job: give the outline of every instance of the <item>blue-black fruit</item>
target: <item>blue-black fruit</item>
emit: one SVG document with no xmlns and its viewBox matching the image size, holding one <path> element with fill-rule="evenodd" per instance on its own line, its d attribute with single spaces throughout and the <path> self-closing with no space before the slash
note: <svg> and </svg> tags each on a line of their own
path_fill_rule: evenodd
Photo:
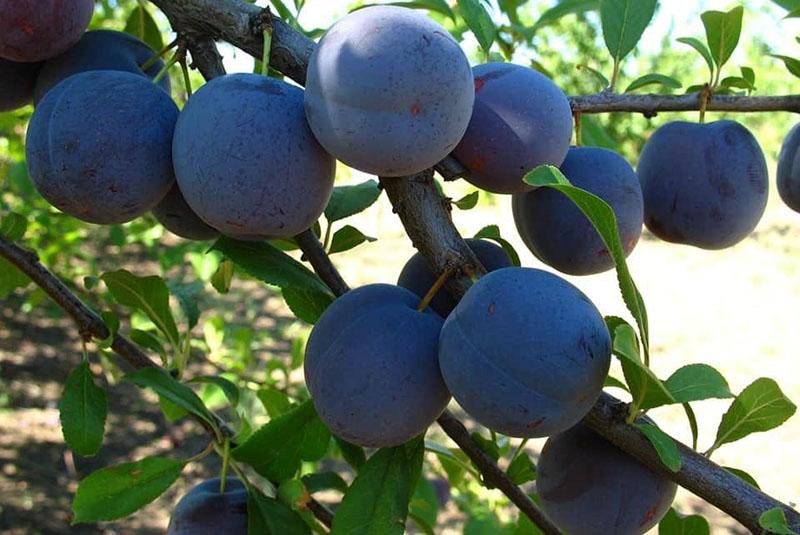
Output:
<svg viewBox="0 0 800 535">
<path fill-rule="evenodd" d="M 783 143 L 779 154 L 777 170 L 777 187 L 781 198 L 788 207 L 797 212 L 800 212 L 800 159 L 798 159 L 798 148 L 800 148 L 800 125 L 795 125 L 790 131 Z"/>
<path fill-rule="evenodd" d="M 439 360 L 443 378 L 449 390 L 464 410 L 486 427 L 513 437 L 542 437 L 566 430 L 584 417 L 600 395 L 610 365 L 611 345 L 609 333 L 599 312 L 587 297 L 570 283 L 553 274 L 536 269 L 511 267 L 498 270 L 484 276 L 470 288 L 445 322 L 440 339 Z"/>
<path fill-rule="evenodd" d="M 28 104 L 32 99 L 37 76 L 41 67 L 41 63 L 16 62 L 0 58 L 0 112 L 4 112 L 13 110 Z"/>
<path fill-rule="evenodd" d="M 646 226 L 653 234 L 666 241 L 697 246 L 704 249 L 723 249 L 738 243 L 754 230 L 765 210 L 768 194 L 768 174 L 765 158 L 754 136 L 740 124 L 728 119 L 706 124 L 683 122 L 670 122 L 659 128 L 646 143 L 642 152 L 637 170 L 641 183 L 644 200 Z"/>
<path fill-rule="evenodd" d="M 94 8 L 94 0 L 0 0 L 0 58 L 21 62 L 36 62 L 48 59 L 63 52 L 75 43 L 86 29 L 91 19 Z"/>
<path fill-rule="evenodd" d="M 155 218 L 160 223 L 169 231 L 183 238 L 194 240 L 210 240 L 219 237 L 219 232 L 202 221 L 190 208 L 183 197 L 177 184 L 174 184 L 167 194 L 152 211 Z"/>
<path fill-rule="evenodd" d="M 214 478 L 203 482 L 194 487 L 179 501 L 171 515 L 167 535 L 246 535 L 248 523 L 247 510 L 247 493 L 245 487 L 238 479 L 228 477 L 224 494 L 220 492 L 220 478 Z"/>
</svg>

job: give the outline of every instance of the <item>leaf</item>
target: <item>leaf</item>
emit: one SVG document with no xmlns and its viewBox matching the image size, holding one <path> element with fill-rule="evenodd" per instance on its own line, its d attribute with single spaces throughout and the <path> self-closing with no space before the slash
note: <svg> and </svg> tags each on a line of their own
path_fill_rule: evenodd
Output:
<svg viewBox="0 0 800 535">
<path fill-rule="evenodd" d="M 164 48 L 164 44 L 162 36 L 155 21 L 152 16 L 143 6 L 140 5 L 133 9 L 128 18 L 124 31 L 135 36 L 149 45 L 155 51 L 159 51 Z"/>
<path fill-rule="evenodd" d="M 709 365 L 701 364 L 691 364 L 681 368 L 672 374 L 665 382 L 666 387 L 678 403 L 684 403 L 709 399 L 723 399 L 733 397 L 726 380 L 718 371 Z"/>
<path fill-rule="evenodd" d="M 22 239 L 27 229 L 27 220 L 22 214 L 11 212 L 0 218 L 0 236 L 11 241 L 17 241 Z"/>
<path fill-rule="evenodd" d="M 377 201 L 380 196 L 381 192 L 377 181 L 371 179 L 356 185 L 342 186 L 338 186 L 334 188 L 330 199 L 324 212 L 325 216 L 329 223 L 343 219 L 361 212 L 365 210 Z"/>
<path fill-rule="evenodd" d="M 347 491 L 348 486 L 344 479 L 335 472 L 321 472 L 306 475 L 301 478 L 308 492 L 312 494 L 324 490 L 335 490 L 343 493 Z"/>
<path fill-rule="evenodd" d="M 258 390 L 257 396 L 261 402 L 271 419 L 273 419 L 287 412 L 292 408 L 291 403 L 287 395 L 281 391 L 273 387 L 265 386 Z"/>
<path fill-rule="evenodd" d="M 359 446 L 334 436 L 335 442 L 347 463 L 355 469 L 358 470 L 366 463 L 366 455 L 363 448 Z"/>
<path fill-rule="evenodd" d="M 198 296 L 203 291 L 204 287 L 202 281 L 196 281 L 186 284 L 179 283 L 171 280 L 168 286 L 171 292 L 176 298 L 181 309 L 186 319 L 189 331 L 197 325 L 199 319 L 200 311 L 197 304 Z"/>
<path fill-rule="evenodd" d="M 583 64 L 576 64 L 576 70 L 588 72 L 594 79 L 601 88 L 605 88 L 609 87 L 610 83 L 608 79 L 603 73 L 596 69 L 590 66 Z"/>
<path fill-rule="evenodd" d="M 760 489 L 760 487 L 755 479 L 749 474 L 743 470 L 731 467 L 722 467 L 727 471 L 735 475 L 749 484 L 758 489 Z"/>
<path fill-rule="evenodd" d="M 166 420 L 171 423 L 176 421 L 186 416 L 189 413 L 185 409 L 173 403 L 167 399 L 159 395 L 159 407 Z"/>
<path fill-rule="evenodd" d="M 703 517 L 699 515 L 689 515 L 685 516 L 680 514 L 672 507 L 660 522 L 658 532 L 659 535 L 709 535 L 710 531 L 710 527 L 708 521 Z"/>
<path fill-rule="evenodd" d="M 169 292 L 167 286 L 159 276 L 138 277 L 125 270 L 104 273 L 101 277 L 116 300 L 121 304 L 143 312 L 167 338 L 174 348 L 179 347 L 180 343 L 176 324 L 169 306 Z"/>
<path fill-rule="evenodd" d="M 741 77 L 735 76 L 728 76 L 721 80 L 720 87 L 724 89 L 733 88 L 744 89 L 750 91 L 754 89 L 751 83 L 747 80 Z"/>
<path fill-rule="evenodd" d="M 672 89 L 678 89 L 682 87 L 681 82 L 671 77 L 657 73 L 653 73 L 642 76 L 631 82 L 624 92 L 628 93 L 647 86 L 654 85 L 660 85 Z"/>
<path fill-rule="evenodd" d="M 422 464 L 421 439 L 414 439 L 410 443 L 390 448 L 380 449 L 365 463 L 345 495 L 335 515 L 330 535 L 394 534 L 403 535 L 411 495 L 414 488 L 414 474 L 419 472 Z"/>
<path fill-rule="evenodd" d="M 230 260 L 226 259 L 221 262 L 212 276 L 211 276 L 210 281 L 213 287 L 221 294 L 226 294 L 229 292 L 235 270 L 235 264 Z"/>
<path fill-rule="evenodd" d="M 789 56 L 772 54 L 767 54 L 770 56 L 782 60 L 787 70 L 793 75 L 800 78 L 800 60 L 793 58 Z"/>
<path fill-rule="evenodd" d="M 334 233 L 330 247 L 329 254 L 333 254 L 350 250 L 366 241 L 371 242 L 377 241 L 375 238 L 364 235 L 361 231 L 350 225 L 346 225 Z"/>
<path fill-rule="evenodd" d="M 714 60 L 707 46 L 703 42 L 696 38 L 692 37 L 684 37 L 682 38 L 678 38 L 677 41 L 690 46 L 696 50 L 702 56 L 712 74 L 714 71 Z"/>
<path fill-rule="evenodd" d="M 130 337 L 133 342 L 145 348 L 158 353 L 162 361 L 166 366 L 167 362 L 167 355 L 161 340 L 151 332 L 138 329 L 132 329 L 130 332 Z M 113 338 L 108 344 L 113 341 Z"/>
<path fill-rule="evenodd" d="M 489 14 L 479 0 L 457 0 L 457 4 L 461 15 L 469 28 L 475 36 L 482 49 L 487 53 L 489 52 L 497 34 L 497 30 Z"/>
<path fill-rule="evenodd" d="M 722 418 L 712 450 L 723 444 L 736 441 L 752 433 L 767 431 L 779 426 L 794 414 L 797 407 L 784 395 L 775 381 L 768 378 L 759 378 L 748 386 L 738 395 Z"/>
<path fill-rule="evenodd" d="M 251 490 L 248 494 L 247 510 L 248 514 L 248 533 L 254 533 L 266 535 L 303 535 L 311 533 L 311 529 L 298 514 L 286 505 L 276 499 L 267 497 L 255 490 Z"/>
<path fill-rule="evenodd" d="M 738 44 L 741 32 L 743 15 L 743 6 L 737 6 L 727 12 L 715 11 L 706 11 L 700 15 L 705 28 L 707 41 L 710 52 L 718 68 L 722 67 L 729 59 Z"/>
<path fill-rule="evenodd" d="M 240 396 L 239 388 L 234 383 L 223 377 L 217 376 L 200 375 L 194 377 L 189 381 L 192 383 L 197 383 L 212 384 L 221 389 L 233 408 L 237 407 L 239 402 Z"/>
<path fill-rule="evenodd" d="M 798 535 L 796 531 L 792 530 L 788 525 L 785 513 L 783 509 L 779 507 L 775 507 L 766 511 L 759 516 L 759 525 L 769 533 L 781 535 Z"/>
<path fill-rule="evenodd" d="M 535 186 L 544 186 L 552 188 L 565 194 L 584 214 L 590 221 L 596 230 L 615 261 L 617 277 L 623 300 L 637 323 L 645 354 L 649 354 L 649 329 L 646 308 L 642 297 L 632 278 L 626 262 L 624 250 L 620 240 L 617 221 L 613 209 L 602 199 L 588 192 L 572 186 L 559 169 L 553 166 L 545 165 L 536 168 L 523 178 L 526 183 Z"/>
<path fill-rule="evenodd" d="M 74 515 L 73 524 L 91 522 L 116 520 L 127 516 L 153 501 L 171 486 L 180 474 L 187 461 L 156 457 L 148 457 L 138 461 L 105 468 L 95 471 L 80 482 L 72 504 Z"/>
<path fill-rule="evenodd" d="M 511 243 L 501 237 L 498 225 L 489 225 L 479 230 L 473 237 L 476 239 L 488 239 L 494 241 L 500 245 L 509 257 L 513 265 L 517 267 L 521 265 L 520 259 L 518 254 Z"/>
<path fill-rule="evenodd" d="M 614 61 L 618 63 L 633 50 L 652 19 L 656 8 L 657 0 L 600 0 L 600 13 L 604 39 L 607 47 Z"/>
<path fill-rule="evenodd" d="M 59 404 L 60 418 L 65 442 L 76 453 L 84 457 L 94 456 L 99 450 L 102 444 L 108 408 L 106 391 L 94 383 L 93 375 L 88 361 L 84 361 L 72 370 L 66 379 Z"/>
<path fill-rule="evenodd" d="M 742 76 L 750 85 L 755 90 L 755 84 L 756 78 L 754 70 L 751 67 L 741 66 L 740 69 Z"/>
<path fill-rule="evenodd" d="M 216 430 L 217 426 L 213 416 L 194 391 L 174 378 L 161 368 L 153 367 L 146 367 L 127 375 L 125 380 L 142 388 L 150 388 L 158 394 L 178 406 L 197 416 L 207 423 Z"/>
<path fill-rule="evenodd" d="M 606 388 L 618 388 L 623 390 L 629 392 L 628 386 L 621 381 L 609 375 L 605 379 L 603 387 Z"/>
<path fill-rule="evenodd" d="M 267 423 L 259 429 L 245 442 L 232 451 L 233 458 L 250 465 L 260 474 L 275 482 L 280 482 L 293 477 L 300 467 L 301 461 L 315 461 L 324 456 L 328 448 L 331 436 L 330 432 L 317 415 L 311 401 L 307 401 L 301 405 Z"/>
<path fill-rule="evenodd" d="M 552 24 L 556 22 L 565 16 L 572 14 L 579 14 L 598 9 L 600 4 L 600 0 L 562 0 L 553 7 L 544 12 L 531 29 L 535 31 L 545 26 Z"/>
<path fill-rule="evenodd" d="M 25 288 L 31 283 L 30 279 L 16 267 L 3 258 L 0 258 L 0 298 L 5 298 L 13 291 L 19 288 Z"/>
<path fill-rule="evenodd" d="M 296 317 L 310 324 L 314 324 L 319 318 L 328 306 L 334 301 L 334 297 L 329 293 L 320 292 L 313 288 L 303 287 L 287 287 L 282 289 L 282 294 L 287 304 Z"/>
<path fill-rule="evenodd" d="M 512 460 L 507 470 L 507 474 L 514 484 L 519 485 L 535 480 L 537 476 L 537 469 L 527 454 L 522 451 L 517 457 Z"/>
<path fill-rule="evenodd" d="M 454 202 L 457 207 L 462 210 L 469 210 L 475 207 L 479 199 L 479 191 L 475 191 L 471 193 Z"/>
<path fill-rule="evenodd" d="M 635 427 L 641 431 L 650 442 L 658 454 L 663 464 L 672 471 L 677 473 L 681 467 L 681 459 L 679 450 L 674 440 L 660 429 L 652 424 L 642 423 L 636 423 Z"/>
<path fill-rule="evenodd" d="M 418 521 L 422 521 L 426 527 L 435 526 L 437 521 L 439 506 L 439 502 L 436 491 L 431 482 L 426 477 L 421 477 L 418 481 L 411 499 L 409 510 L 410 510 L 410 515 Z"/>
</svg>

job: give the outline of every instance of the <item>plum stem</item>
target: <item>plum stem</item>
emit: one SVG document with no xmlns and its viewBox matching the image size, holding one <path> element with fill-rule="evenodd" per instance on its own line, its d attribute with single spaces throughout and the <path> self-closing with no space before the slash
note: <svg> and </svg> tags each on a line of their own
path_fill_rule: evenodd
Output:
<svg viewBox="0 0 800 535">
<path fill-rule="evenodd" d="M 183 76 L 184 85 L 187 95 L 187 97 L 191 97 L 193 93 L 190 77 L 189 71 L 185 55 L 179 61 L 181 68 Z"/>
<path fill-rule="evenodd" d="M 614 93 L 620 75 L 621 63 L 619 59 L 615 57 L 613 68 L 612 77 L 608 87 L 608 92 Z"/>
<path fill-rule="evenodd" d="M 261 63 L 261 74 L 268 77 L 269 71 L 273 29 L 271 18 L 271 13 L 269 7 L 266 7 L 261 13 L 260 17 L 262 34 L 262 43 L 263 47 Z"/>
<path fill-rule="evenodd" d="M 432 286 L 423 298 L 417 308 L 418 312 L 423 312 L 428 307 L 430 303 L 445 283 L 453 274 L 456 269 L 452 266 L 448 266 L 439 276 Z"/>
<path fill-rule="evenodd" d="M 220 474 L 220 495 L 225 493 L 226 482 L 230 464 L 230 439 L 226 438 L 223 445 L 222 460 L 222 466 Z"/>
<path fill-rule="evenodd" d="M 699 106 L 699 121 L 702 125 L 705 120 L 705 115 L 709 100 L 711 99 L 713 91 L 713 87 L 707 84 L 699 94 L 700 105 Z"/>
<path fill-rule="evenodd" d="M 178 39 L 175 39 L 159 51 L 154 53 L 150 58 L 143 63 L 140 67 L 142 71 L 146 71 L 155 65 L 158 61 L 161 58 L 168 52 L 177 46 L 178 42 Z"/>
<path fill-rule="evenodd" d="M 524 438 L 520 443 L 516 449 L 509 462 L 513 462 L 523 451 L 529 440 L 528 438 Z"/>
<path fill-rule="evenodd" d="M 180 52 L 176 52 L 164 66 L 156 75 L 152 80 L 153 83 L 156 84 L 160 82 L 168 73 L 169 69 L 179 61 Z"/>
<path fill-rule="evenodd" d="M 472 266 L 468 265 L 464 265 L 461 269 L 468 277 L 474 285 L 478 280 L 478 277 L 475 271 Z"/>
<path fill-rule="evenodd" d="M 579 147 L 582 145 L 582 114 L 579 110 L 573 113 L 574 120 L 575 138 L 575 145 Z"/>
</svg>

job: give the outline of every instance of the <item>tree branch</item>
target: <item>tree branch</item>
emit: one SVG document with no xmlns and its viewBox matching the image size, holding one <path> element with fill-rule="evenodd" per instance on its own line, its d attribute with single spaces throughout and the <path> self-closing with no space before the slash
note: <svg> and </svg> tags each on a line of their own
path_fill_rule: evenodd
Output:
<svg viewBox="0 0 800 535">
<path fill-rule="evenodd" d="M 309 229 L 293 237 L 303 253 L 303 257 L 311 264 L 315 271 L 336 296 L 340 296 L 349 291 L 349 287 L 329 258 L 316 235 Z"/>
<path fill-rule="evenodd" d="M 638 112 L 650 117 L 662 112 L 699 111 L 701 93 L 693 93 L 682 95 L 632 94 L 598 93 L 599 94 L 569 97 L 573 112 L 592 114 L 612 112 Z M 745 96 L 713 95 L 708 100 L 706 111 L 746 112 L 773 112 L 780 111 L 800 113 L 800 95 L 766 96 Z"/>
</svg>

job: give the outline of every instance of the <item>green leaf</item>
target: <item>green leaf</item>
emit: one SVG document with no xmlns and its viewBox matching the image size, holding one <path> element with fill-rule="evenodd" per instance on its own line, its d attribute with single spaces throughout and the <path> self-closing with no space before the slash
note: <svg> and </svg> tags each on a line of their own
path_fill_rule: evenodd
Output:
<svg viewBox="0 0 800 535">
<path fill-rule="evenodd" d="M 380 449 L 365 463 L 345 495 L 334 518 L 331 535 L 382 535 L 403 534 L 411 495 L 414 489 L 414 474 L 419 472 L 422 462 L 421 439 L 415 439 L 416 447 L 410 443 L 390 448 Z"/>
<path fill-rule="evenodd" d="M 473 432 L 470 436 L 477 446 L 488 456 L 496 462 L 498 461 L 501 455 L 499 448 L 496 442 L 490 438 L 483 437 L 479 432 Z"/>
<path fill-rule="evenodd" d="M 720 85 L 721 88 L 726 89 L 732 88 L 743 89 L 750 91 L 754 89 L 752 85 L 749 81 L 742 77 L 734 76 L 730 76 L 721 80 Z"/>
<path fill-rule="evenodd" d="M 479 191 L 475 191 L 471 193 L 454 202 L 457 207 L 462 210 L 469 210 L 475 207 L 479 199 Z"/>
<path fill-rule="evenodd" d="M 572 14 L 580 14 L 598 9 L 600 4 L 600 0 L 562 0 L 553 7 L 544 12 L 531 29 L 535 31 L 545 26 L 553 24 L 565 16 Z"/>
<path fill-rule="evenodd" d="M 347 491 L 348 486 L 344 479 L 335 472 L 321 472 L 306 475 L 301 478 L 308 492 L 312 494 L 324 490 L 335 490 L 343 493 Z"/>
<path fill-rule="evenodd" d="M 558 168 L 545 165 L 536 168 L 523 178 L 526 183 L 535 186 L 546 186 L 557 190 L 566 195 L 584 214 L 590 221 L 596 230 L 615 261 L 618 282 L 623 300 L 637 323 L 645 355 L 649 355 L 649 329 L 646 308 L 642 297 L 634 282 L 626 263 L 624 250 L 620 240 L 616 216 L 613 209 L 603 200 L 593 194 L 571 185 Z"/>
<path fill-rule="evenodd" d="M 247 510 L 248 514 L 248 533 L 254 533 L 266 535 L 303 535 L 311 533 L 311 529 L 298 514 L 286 505 L 276 499 L 267 497 L 255 490 L 251 490 L 248 494 Z"/>
<path fill-rule="evenodd" d="M 301 461 L 316 461 L 325 455 L 331 438 L 330 432 L 317 415 L 310 400 L 267 423 L 258 430 L 245 442 L 232 451 L 233 458 L 250 465 L 260 474 L 275 482 L 279 482 L 293 477 L 300 467 Z"/>
<path fill-rule="evenodd" d="M 94 456 L 99 450 L 102 445 L 108 406 L 106 391 L 94 383 L 93 375 L 88 361 L 85 360 L 70 372 L 66 380 L 59 404 L 60 418 L 64 439 L 68 446 L 76 453 L 84 457 Z"/>
<path fill-rule="evenodd" d="M 760 487 L 755 479 L 748 473 L 743 470 L 731 467 L 722 467 L 727 471 L 735 475 L 749 484 L 758 489 L 760 489 Z"/>
<path fill-rule="evenodd" d="M 719 69 L 729 60 L 738 43 L 741 33 L 743 14 L 743 6 L 737 6 L 727 12 L 713 11 L 707 11 L 702 14 L 701 18 L 705 28 L 708 47 L 716 65 Z"/>
<path fill-rule="evenodd" d="M 535 480 L 537 476 L 537 468 L 526 453 L 522 452 L 515 458 L 511 462 L 507 470 L 507 474 L 514 484 L 519 485 Z"/>
<path fill-rule="evenodd" d="M 619 62 L 633 50 L 652 19 L 656 8 L 657 0 L 600 0 L 600 12 L 604 38 L 607 48 L 615 62 Z"/>
<path fill-rule="evenodd" d="M 431 482 L 426 477 L 421 477 L 418 481 L 410 503 L 410 513 L 417 521 L 421 520 L 427 527 L 435 526 L 438 517 L 439 503 L 436 491 Z"/>
<path fill-rule="evenodd" d="M 11 212 L 0 218 L 0 236 L 11 241 L 17 241 L 22 239 L 27 229 L 27 220 L 22 214 Z"/>
<path fill-rule="evenodd" d="M 603 147 L 617 151 L 619 148 L 619 144 L 609 133 L 600 120 L 593 116 L 589 115 L 583 115 L 581 122 L 581 131 L 582 141 L 584 146 L 592 146 Z"/>
<path fill-rule="evenodd" d="M 606 378 L 604 382 L 604 388 L 618 388 L 623 390 L 629 392 L 627 385 L 621 381 L 609 375 Z"/>
<path fill-rule="evenodd" d="M 779 507 L 775 507 L 766 511 L 759 516 L 759 525 L 769 533 L 781 535 L 799 535 L 796 531 L 792 530 L 788 525 L 785 513 L 783 509 Z"/>
<path fill-rule="evenodd" d="M 91 522 L 110 521 L 126 517 L 154 500 L 170 487 L 180 474 L 187 461 L 156 457 L 148 457 L 138 461 L 101 469 L 94 472 L 80 482 L 72 504 L 74 515 L 73 524 Z"/>
<path fill-rule="evenodd" d="M 497 34 L 497 30 L 488 12 L 479 0 L 457 0 L 457 4 L 461 15 L 469 28 L 475 36 L 482 49 L 488 53 L 492 45 Z"/>
<path fill-rule="evenodd" d="M 159 395 L 159 407 L 166 420 L 171 423 L 176 421 L 186 416 L 189 413 L 184 408 L 173 403 L 167 399 Z"/>
<path fill-rule="evenodd" d="M 193 390 L 180 382 L 161 368 L 153 367 L 146 367 L 127 375 L 125 380 L 142 388 L 150 388 L 158 394 L 178 406 L 199 417 L 213 428 L 217 429 L 216 421 L 213 416 Z"/>
<path fill-rule="evenodd" d="M 513 265 L 519 267 L 521 264 L 519 256 L 511 243 L 501 237 L 498 225 L 489 225 L 479 230 L 473 237 L 476 239 L 488 239 L 494 241 L 500 245 L 509 257 Z"/>
<path fill-rule="evenodd" d="M 174 281 L 170 281 L 168 284 L 169 289 L 176 298 L 181 309 L 186 319 L 189 331 L 197 325 L 199 319 L 200 311 L 197 303 L 198 299 L 198 295 L 202 293 L 204 286 L 203 281 L 195 281 L 191 283 L 185 284 Z"/>
<path fill-rule="evenodd" d="M 363 448 L 359 446 L 334 436 L 335 442 L 347 463 L 355 469 L 358 470 L 366 463 L 366 455 Z"/>
<path fill-rule="evenodd" d="M 273 387 L 265 386 L 258 390 L 257 396 L 261 402 L 271 419 L 273 419 L 289 411 L 292 407 L 288 396 L 283 392 Z"/>
<path fill-rule="evenodd" d="M 365 235 L 361 231 L 350 225 L 346 225 L 334 233 L 329 251 L 329 254 L 333 254 L 346 251 L 352 249 L 361 244 L 367 241 L 372 242 L 376 241 L 376 238 L 370 237 Z"/>
<path fill-rule="evenodd" d="M 212 276 L 211 276 L 210 281 L 213 287 L 221 294 L 226 294 L 229 292 L 235 270 L 235 264 L 230 260 L 226 259 L 221 262 Z"/>
<path fill-rule="evenodd" d="M 331 197 L 325 210 L 325 216 L 329 223 L 343 219 L 361 212 L 365 210 L 377 201 L 381 193 L 377 180 L 368 180 L 357 185 L 341 186 L 334 187 Z"/>
<path fill-rule="evenodd" d="M 779 426 L 794 414 L 797 407 L 784 395 L 775 381 L 768 378 L 759 378 L 748 386 L 738 395 L 722 418 L 712 450 L 723 444 L 736 441 L 752 433 L 767 431 Z"/>
<path fill-rule="evenodd" d="M 742 76 L 750 85 L 755 90 L 755 84 L 756 78 L 754 70 L 751 67 L 741 66 L 740 69 Z"/>
<path fill-rule="evenodd" d="M 133 9 L 128 18 L 124 31 L 135 36 L 149 45 L 155 51 L 160 51 L 164 48 L 164 44 L 162 36 L 155 21 L 152 16 L 143 6 L 140 5 Z"/>
<path fill-rule="evenodd" d="M 678 38 L 677 41 L 690 46 L 696 50 L 703 58 L 708 66 L 711 73 L 714 74 L 714 60 L 707 46 L 703 42 L 696 38 L 692 37 L 684 37 L 682 38 Z"/>
<path fill-rule="evenodd" d="M 608 79 L 603 73 L 596 69 L 588 65 L 582 64 L 577 64 L 576 69 L 580 71 L 584 71 L 590 74 L 594 79 L 597 83 L 600 88 L 605 88 L 609 87 L 610 83 Z"/>
<path fill-rule="evenodd" d="M 239 388 L 234 383 L 223 377 L 217 376 L 200 375 L 192 378 L 189 382 L 194 383 L 212 384 L 221 389 L 233 408 L 237 407 L 239 402 L 240 396 Z"/>
<path fill-rule="evenodd" d="M 282 289 L 282 294 L 287 304 L 296 317 L 310 324 L 314 324 L 319 318 L 328 306 L 334 301 L 334 297 L 329 293 L 323 293 L 314 288 L 302 287 L 286 287 Z"/>
<path fill-rule="evenodd" d="M 726 380 L 718 371 L 709 365 L 701 364 L 691 364 L 681 368 L 672 374 L 665 382 L 665 386 L 677 402 L 683 403 L 708 399 L 724 399 L 733 397 Z"/>
<path fill-rule="evenodd" d="M 5 298 L 13 291 L 19 288 L 26 288 L 31 282 L 27 275 L 18 270 L 15 266 L 10 263 L 3 258 L 0 258 L 0 298 Z"/>
<path fill-rule="evenodd" d="M 682 87 L 681 82 L 671 77 L 657 73 L 653 73 L 642 76 L 631 82 L 624 92 L 628 93 L 647 86 L 654 85 L 660 85 L 670 89 L 678 89 Z"/>
<path fill-rule="evenodd" d="M 161 341 L 157 336 L 150 332 L 139 329 L 132 329 L 130 332 L 130 338 L 134 343 L 159 354 L 163 363 L 167 366 L 167 354 Z"/>
<path fill-rule="evenodd" d="M 658 454 L 663 464 L 672 471 L 677 473 L 681 467 L 681 462 L 680 453 L 676 444 L 672 438 L 657 427 L 653 425 L 645 423 L 636 423 L 635 427 L 641 431 L 650 442 Z"/>
<path fill-rule="evenodd" d="M 793 75 L 800 78 L 800 60 L 793 58 L 789 56 L 772 54 L 767 54 L 770 56 L 782 60 L 787 70 Z"/>
<path fill-rule="evenodd" d="M 703 517 L 699 515 L 691 515 L 685 516 L 678 513 L 675 509 L 671 508 L 664 517 L 659 524 L 658 531 L 658 535 L 709 535 L 710 531 L 710 527 L 708 521 Z"/>
<path fill-rule="evenodd" d="M 121 304 L 142 311 L 167 338 L 174 348 L 178 348 L 180 344 L 177 328 L 169 304 L 169 291 L 164 281 L 159 276 L 138 277 L 125 270 L 111 271 L 100 276 L 114 297 Z"/>
</svg>

